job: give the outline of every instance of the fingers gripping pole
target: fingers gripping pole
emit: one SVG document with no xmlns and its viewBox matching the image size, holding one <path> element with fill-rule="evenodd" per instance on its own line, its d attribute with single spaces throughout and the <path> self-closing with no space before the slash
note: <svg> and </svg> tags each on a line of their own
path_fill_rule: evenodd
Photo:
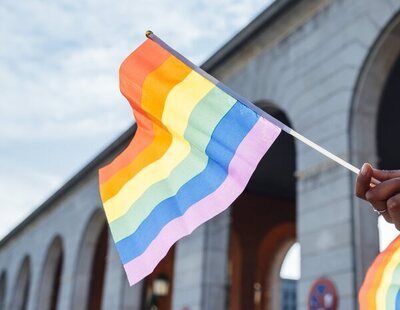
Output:
<svg viewBox="0 0 400 310">
<path fill-rule="evenodd" d="M 356 174 L 359 174 L 360 170 L 356 167 L 352 165 L 344 160 L 328 151 L 327 150 L 308 139 L 292 129 L 288 127 L 287 127 L 282 130 L 284 130 L 289 134 L 311 147 L 322 154 Z"/>
</svg>

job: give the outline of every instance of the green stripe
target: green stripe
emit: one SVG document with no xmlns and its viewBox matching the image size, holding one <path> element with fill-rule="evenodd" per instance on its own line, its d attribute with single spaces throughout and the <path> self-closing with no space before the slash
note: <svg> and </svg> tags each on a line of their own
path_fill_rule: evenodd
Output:
<svg viewBox="0 0 400 310">
<path fill-rule="evenodd" d="M 396 309 L 396 296 L 398 291 L 400 287 L 400 264 L 398 264 L 393 272 L 390 285 L 386 295 L 386 309 Z"/>
<path fill-rule="evenodd" d="M 232 107 L 235 104 L 236 100 L 225 93 L 216 86 L 196 105 L 189 118 L 188 126 L 185 131 L 184 138 L 190 143 L 191 149 L 188 155 L 171 173 L 167 178 L 154 184 L 146 190 L 143 194 L 130 208 L 128 212 L 121 217 L 110 223 L 110 228 L 115 242 L 119 241 L 135 232 L 144 219 L 150 214 L 154 207 L 164 200 L 175 195 L 180 187 L 202 171 L 207 165 L 208 158 L 205 151 L 215 128 L 223 117 Z"/>
</svg>

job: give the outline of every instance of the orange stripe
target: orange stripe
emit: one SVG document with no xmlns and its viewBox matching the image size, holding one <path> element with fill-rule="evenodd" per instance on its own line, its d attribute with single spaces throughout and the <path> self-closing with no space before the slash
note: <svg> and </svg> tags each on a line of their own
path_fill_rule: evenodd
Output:
<svg viewBox="0 0 400 310">
<path fill-rule="evenodd" d="M 381 283 L 382 278 L 383 274 L 388 262 L 395 252 L 399 249 L 400 243 L 400 238 L 398 237 L 389 245 L 385 251 L 379 254 L 369 269 L 367 273 L 363 284 L 359 292 L 359 301 L 361 310 L 373 310 L 377 308 L 376 301 L 376 297 L 377 291 Z"/>
<path fill-rule="evenodd" d="M 171 144 L 172 136 L 161 122 L 165 101 L 171 89 L 183 80 L 192 70 L 183 63 L 171 55 L 161 66 L 147 76 L 143 85 L 142 104 L 143 110 L 147 112 L 149 117 L 153 123 L 154 129 L 154 139 L 150 145 L 141 152 L 133 159 L 129 159 L 129 163 L 106 182 L 102 184 L 100 190 L 103 203 L 118 193 L 125 183 L 137 174 L 143 168 L 162 157 Z M 147 128 L 143 128 L 143 134 L 145 138 L 151 131 Z"/>
<path fill-rule="evenodd" d="M 380 271 L 379 268 L 383 268 L 382 267 L 383 260 L 387 257 L 383 255 L 379 255 L 375 260 L 368 270 L 368 271 L 362 286 L 360 289 L 359 294 L 359 300 L 360 308 L 361 310 L 365 309 L 369 309 L 369 303 L 372 306 L 369 301 L 370 297 L 370 296 L 373 292 L 373 288 L 377 283 L 374 282 L 376 281 L 380 281 L 381 278 L 384 270 Z M 379 275 L 378 278 L 375 278 L 378 272 Z M 373 296 L 375 295 L 374 293 Z"/>
<path fill-rule="evenodd" d="M 144 43 L 125 59 L 120 68 L 120 88 L 122 93 L 128 100 L 133 110 L 137 125 L 137 129 L 134 137 L 126 149 L 108 165 L 99 170 L 99 180 L 100 184 L 104 183 L 120 170 L 128 164 L 145 148 L 151 143 L 154 137 L 152 123 L 148 118 L 140 107 L 140 103 L 142 95 L 142 88 L 146 77 L 163 63 L 171 55 L 149 38 Z"/>
<path fill-rule="evenodd" d="M 366 309 L 377 309 L 377 302 L 376 297 L 378 289 L 381 285 L 383 275 L 388 263 L 394 254 L 394 253 L 398 251 L 400 244 L 400 239 L 397 239 L 391 243 L 384 252 L 379 255 L 382 255 L 382 259 L 379 259 L 377 265 L 373 264 L 373 268 L 371 276 L 371 284 L 368 290 L 367 297 L 367 301 L 368 305 Z"/>
</svg>

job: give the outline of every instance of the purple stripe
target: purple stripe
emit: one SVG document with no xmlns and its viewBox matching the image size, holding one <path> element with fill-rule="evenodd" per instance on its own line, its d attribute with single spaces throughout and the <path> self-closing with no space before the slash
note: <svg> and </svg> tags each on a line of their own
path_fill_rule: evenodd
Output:
<svg viewBox="0 0 400 310">
<path fill-rule="evenodd" d="M 227 177 L 217 190 L 191 206 L 185 214 L 173 220 L 166 225 L 152 242 L 144 253 L 124 265 L 130 285 L 133 285 L 141 280 L 151 273 L 173 244 L 184 236 L 188 235 L 199 226 L 208 220 L 227 209 L 242 192 L 245 188 L 251 176 L 261 159 L 279 135 L 282 130 L 263 118 L 260 118 L 240 144 L 228 168 L 229 173 Z"/>
</svg>

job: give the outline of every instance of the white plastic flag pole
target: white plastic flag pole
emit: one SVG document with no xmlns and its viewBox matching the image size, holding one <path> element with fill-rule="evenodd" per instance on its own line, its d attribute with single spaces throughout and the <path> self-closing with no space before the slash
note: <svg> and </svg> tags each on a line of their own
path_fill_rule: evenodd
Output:
<svg viewBox="0 0 400 310">
<path fill-rule="evenodd" d="M 315 143 L 305 137 L 287 126 L 285 126 L 281 129 L 283 130 L 294 137 L 317 151 L 327 157 L 344 167 L 358 175 L 360 171 L 360 169 L 352 165 L 341 158 L 333 154 L 327 150 Z M 375 178 L 371 178 L 371 186 L 377 185 L 377 184 L 381 183 L 380 181 Z"/>
<path fill-rule="evenodd" d="M 352 165 L 341 158 L 333 154 L 327 150 L 313 142 L 297 132 L 290 128 L 286 126 L 282 129 L 286 132 L 304 143 L 322 154 L 351 171 L 358 175 L 360 171 L 361 170 Z"/>
</svg>

